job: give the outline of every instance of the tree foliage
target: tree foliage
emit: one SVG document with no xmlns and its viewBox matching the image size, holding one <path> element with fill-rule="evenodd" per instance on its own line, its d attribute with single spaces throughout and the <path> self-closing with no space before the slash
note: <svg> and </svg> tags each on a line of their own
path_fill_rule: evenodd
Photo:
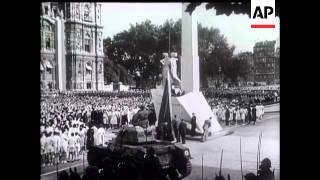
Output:
<svg viewBox="0 0 320 180">
<path fill-rule="evenodd" d="M 160 60 L 163 58 L 162 53 L 169 51 L 169 41 L 170 43 L 170 52 L 177 52 L 180 57 L 181 53 L 181 19 L 177 21 L 168 20 L 162 25 L 158 26 L 153 24 L 149 20 L 133 25 L 131 24 L 130 28 L 115 35 L 112 39 L 108 38 L 104 40 L 105 54 L 111 60 L 106 61 L 105 70 L 107 70 L 106 77 L 108 80 L 118 82 L 116 81 L 127 82 L 128 80 L 126 75 L 131 77 L 135 76 L 136 81 L 141 80 L 140 85 L 145 87 L 150 85 L 156 81 L 160 81 L 159 76 L 161 73 L 161 65 Z M 221 69 L 221 74 L 224 80 L 230 79 L 231 82 L 236 82 L 239 77 L 244 77 L 245 76 L 244 72 L 241 72 L 242 62 L 234 58 L 233 57 L 234 46 L 229 45 L 225 36 L 220 33 L 219 29 L 203 27 L 199 23 L 198 28 L 198 32 L 200 68 L 200 75 L 202 86 L 208 86 L 208 78 L 217 78 L 219 74 L 219 66 Z M 136 76 L 138 71 L 141 76 Z M 113 71 L 116 75 L 112 75 Z M 120 71 L 116 69 L 118 67 Z"/>
<path fill-rule="evenodd" d="M 250 2 L 238 1 L 240 2 L 220 2 L 206 3 L 206 9 L 208 10 L 214 8 L 216 11 L 216 15 L 222 15 L 224 14 L 228 16 L 233 13 L 236 14 L 247 14 L 250 18 L 251 10 L 251 6 Z M 196 7 L 201 5 L 203 3 L 189 3 L 187 7 L 186 12 L 189 12 L 189 14 L 193 14 L 192 13 L 196 8 Z M 275 4 L 275 16 L 281 17 L 280 16 L 280 10 L 279 1 L 276 1 Z"/>
</svg>

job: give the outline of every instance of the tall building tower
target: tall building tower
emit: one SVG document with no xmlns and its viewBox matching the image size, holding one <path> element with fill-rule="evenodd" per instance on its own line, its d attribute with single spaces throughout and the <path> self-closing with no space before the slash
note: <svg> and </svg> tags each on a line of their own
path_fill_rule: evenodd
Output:
<svg viewBox="0 0 320 180">
<path fill-rule="evenodd" d="M 67 89 L 101 90 L 104 84 L 103 75 L 103 48 L 102 31 L 103 27 L 101 24 L 101 4 L 97 3 L 65 3 L 65 12 L 66 16 L 65 27 L 66 55 L 66 71 Z"/>
<path fill-rule="evenodd" d="M 255 76 L 254 78 L 255 82 L 259 83 L 274 84 L 275 82 L 275 47 L 276 41 L 262 41 L 256 43 L 253 49 L 253 55 L 255 72 Z"/>
<path fill-rule="evenodd" d="M 41 89 L 55 89 L 56 83 L 56 63 L 55 52 L 56 54 L 55 45 L 55 20 L 53 8 L 49 2 L 45 2 L 47 3 L 42 3 L 42 4 L 40 8 L 40 34 L 41 38 L 40 53 L 40 83 Z"/>
<path fill-rule="evenodd" d="M 101 3 L 67 3 L 47 2 L 41 4 L 40 25 L 41 42 L 40 55 L 40 60 L 41 88 L 44 89 L 71 90 L 102 90 L 104 85 L 103 66 L 103 47 L 101 17 Z"/>
</svg>

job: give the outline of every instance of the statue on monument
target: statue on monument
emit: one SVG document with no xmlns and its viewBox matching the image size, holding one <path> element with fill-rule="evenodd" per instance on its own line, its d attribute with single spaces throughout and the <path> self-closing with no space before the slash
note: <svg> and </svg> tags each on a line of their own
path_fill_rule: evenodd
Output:
<svg viewBox="0 0 320 180">
<path fill-rule="evenodd" d="M 177 63 L 178 59 L 177 57 L 177 53 L 171 53 L 171 58 L 169 58 L 168 53 L 163 53 L 164 58 L 161 60 L 159 61 L 163 64 L 162 71 L 162 84 L 163 88 L 165 86 L 165 82 L 167 77 L 167 72 L 169 71 L 170 76 L 172 84 L 173 85 L 180 88 L 181 86 L 181 81 L 177 74 Z"/>
</svg>

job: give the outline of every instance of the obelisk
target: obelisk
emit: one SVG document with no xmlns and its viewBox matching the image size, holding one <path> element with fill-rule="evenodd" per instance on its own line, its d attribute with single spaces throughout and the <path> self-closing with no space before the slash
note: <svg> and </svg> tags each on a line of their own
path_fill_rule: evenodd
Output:
<svg viewBox="0 0 320 180">
<path fill-rule="evenodd" d="M 198 92 L 200 89 L 199 67 L 198 44 L 198 37 L 197 22 L 196 11 L 193 12 L 192 15 L 185 11 L 187 7 L 188 3 L 182 3 L 182 33 L 181 44 L 182 42 L 181 49 L 182 53 L 181 62 L 181 78 L 182 82 L 181 86 L 182 88 L 186 93 L 191 92 Z"/>
<path fill-rule="evenodd" d="M 64 19 L 58 16 L 56 18 L 56 42 L 55 40 L 56 46 L 56 55 L 55 55 L 57 60 L 56 63 L 57 63 L 56 70 L 56 89 L 62 91 L 66 90 L 66 69 L 65 52 L 65 48 L 64 25 Z"/>
</svg>

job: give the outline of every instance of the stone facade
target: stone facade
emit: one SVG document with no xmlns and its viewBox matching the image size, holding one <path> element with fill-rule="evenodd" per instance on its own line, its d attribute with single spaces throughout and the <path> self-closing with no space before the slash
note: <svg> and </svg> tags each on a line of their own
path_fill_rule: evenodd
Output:
<svg viewBox="0 0 320 180">
<path fill-rule="evenodd" d="M 238 54 L 238 59 L 241 61 L 246 61 L 248 65 L 248 66 L 242 68 L 246 68 L 243 70 L 246 71 L 247 76 L 246 79 L 247 82 L 253 82 L 254 80 L 254 68 L 253 53 L 251 52 L 242 52 Z"/>
<path fill-rule="evenodd" d="M 62 67 L 66 75 L 65 82 L 67 90 L 85 89 L 100 90 L 104 87 L 103 64 L 103 43 L 101 19 L 101 3 L 73 3 L 42 3 L 41 24 L 41 64 L 45 64 L 48 59 L 52 65 L 52 70 L 45 71 L 49 68 L 41 67 L 41 82 L 44 84 L 41 88 L 48 89 L 47 83 L 52 83 L 52 87 L 55 88 L 57 68 L 57 58 L 55 54 L 57 46 L 54 41 L 56 36 L 54 29 L 55 27 L 55 19 L 58 15 L 63 20 L 64 26 L 64 45 L 65 67 Z M 48 42 L 48 41 L 50 41 L 50 47 Z M 47 75 L 51 72 L 50 76 Z"/>
<path fill-rule="evenodd" d="M 255 71 L 255 77 L 254 79 L 256 83 L 260 83 L 273 84 L 276 82 L 276 64 L 275 47 L 276 41 L 265 41 L 263 42 L 257 42 L 254 47 L 253 54 L 254 63 Z"/>
</svg>

